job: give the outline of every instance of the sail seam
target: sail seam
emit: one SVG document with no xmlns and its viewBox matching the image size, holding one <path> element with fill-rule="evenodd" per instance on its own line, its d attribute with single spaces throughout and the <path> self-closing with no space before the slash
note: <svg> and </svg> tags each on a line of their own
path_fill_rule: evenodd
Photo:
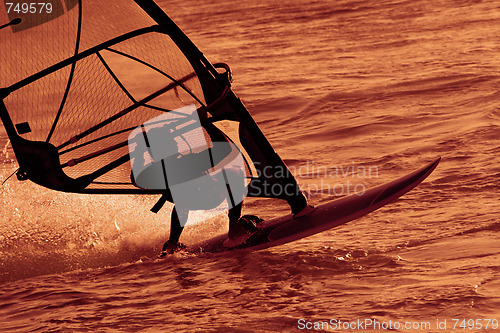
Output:
<svg viewBox="0 0 500 333">
<path fill-rule="evenodd" d="M 125 87 L 115 74 L 111 69 L 100 53 L 99 51 L 97 52 L 96 53 L 97 57 L 99 58 L 101 62 L 112 77 L 119 86 L 123 91 L 129 98 L 132 102 L 136 103 L 137 101 Z"/>
</svg>

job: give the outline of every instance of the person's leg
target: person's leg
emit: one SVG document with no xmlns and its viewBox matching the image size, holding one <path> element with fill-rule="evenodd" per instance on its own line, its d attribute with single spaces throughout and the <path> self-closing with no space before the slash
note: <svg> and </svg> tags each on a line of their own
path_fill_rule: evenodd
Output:
<svg viewBox="0 0 500 333">
<path fill-rule="evenodd" d="M 256 226 L 254 222 L 246 219 L 240 219 L 242 210 L 242 202 L 245 196 L 246 192 L 244 181 L 244 171 L 236 167 L 231 166 L 226 168 L 222 171 L 227 188 L 228 195 L 227 200 L 228 204 L 230 207 L 228 214 L 229 220 L 229 226 L 228 237 L 232 239 L 246 233 L 251 233 L 257 230 Z"/>
<path fill-rule="evenodd" d="M 290 205 L 292 212 L 293 216 L 299 213 L 307 207 L 308 207 L 308 203 L 304 195 L 302 193 L 299 195 L 293 196 L 286 199 L 287 203 Z"/>
<path fill-rule="evenodd" d="M 241 230 L 238 227 L 238 221 L 241 215 L 242 209 L 242 203 L 240 203 L 234 207 L 230 208 L 228 213 L 229 221 L 229 229 L 228 234 L 229 238 L 235 237 L 240 234 Z"/>
<path fill-rule="evenodd" d="M 175 205 L 172 212 L 171 221 L 170 236 L 168 241 L 164 243 L 162 251 L 165 251 L 170 253 L 174 251 L 175 249 L 179 247 L 179 239 L 183 230 L 185 224 L 186 224 L 189 214 L 189 210 L 180 208 Z"/>
</svg>

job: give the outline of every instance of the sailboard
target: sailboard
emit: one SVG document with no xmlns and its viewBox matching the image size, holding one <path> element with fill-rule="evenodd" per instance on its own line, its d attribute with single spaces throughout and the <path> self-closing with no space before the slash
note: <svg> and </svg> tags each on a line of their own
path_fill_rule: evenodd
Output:
<svg viewBox="0 0 500 333">
<path fill-rule="evenodd" d="M 206 137 L 208 150 L 216 148 L 215 139 L 228 143 L 227 156 L 210 157 L 209 169 L 216 169 L 216 164 L 228 160 L 235 151 L 242 154 L 246 196 L 285 199 L 295 215 L 307 206 L 307 201 L 290 171 L 268 141 L 242 102 L 231 89 L 231 70 L 223 63 L 212 64 L 173 21 L 151 0 L 102 1 L 98 0 L 51 0 L 32 7 L 21 1 L 9 0 L 0 5 L 0 116 L 13 148 L 19 167 L 17 175 L 18 180 L 28 180 L 50 189 L 67 192 L 99 194 L 160 194 L 168 199 L 163 188 L 145 176 L 150 170 L 163 170 L 134 149 L 140 145 L 152 152 L 146 132 L 160 123 L 174 126 L 168 131 L 179 145 L 187 145 L 186 151 L 193 151 L 189 145 L 193 131 L 189 127 L 194 114 L 204 130 L 198 134 Z M 302 216 L 292 215 L 262 223 L 259 231 L 237 246 L 224 246 L 224 235 L 197 247 L 214 252 L 237 248 L 262 248 L 284 243 L 340 225 L 365 214 L 395 199 L 422 181 L 435 168 L 435 163 L 395 183 L 387 184 L 362 196 L 340 199 L 319 207 Z M 144 165 L 135 174 L 133 166 L 139 158 Z M 275 185 L 288 189 L 284 191 L 266 191 Z M 190 114 L 177 111 L 192 105 Z"/>
<path fill-rule="evenodd" d="M 244 241 L 233 245 L 228 240 L 227 235 L 221 235 L 190 246 L 185 251 L 197 253 L 223 253 L 237 251 L 252 251 L 264 249 L 291 242 L 337 227 L 368 214 L 394 201 L 415 187 L 428 177 L 440 162 L 439 158 L 423 167 L 400 178 L 367 190 L 362 193 L 357 193 L 331 201 L 313 208 L 306 213 L 299 216 L 289 215 L 272 219 L 259 223 L 257 231 L 247 236 Z"/>
</svg>

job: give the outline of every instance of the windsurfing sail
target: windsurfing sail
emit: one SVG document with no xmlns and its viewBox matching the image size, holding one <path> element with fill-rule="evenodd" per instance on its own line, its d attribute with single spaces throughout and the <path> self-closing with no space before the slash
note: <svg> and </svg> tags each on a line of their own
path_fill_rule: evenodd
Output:
<svg viewBox="0 0 500 333">
<path fill-rule="evenodd" d="M 32 4 L 19 1 L 6 0 L 0 10 L 0 114 L 20 167 L 18 179 L 29 179 L 38 184 L 56 190 L 81 193 L 136 193 L 141 194 L 162 193 L 161 189 L 138 186 L 133 180 L 128 140 L 134 129 L 152 119 L 168 114 L 184 117 L 174 112 L 178 109 L 193 104 L 204 126 L 213 125 L 220 129 L 226 139 L 237 144 L 247 158 L 245 171 L 249 196 L 285 198 L 296 212 L 307 204 L 293 176 L 271 146 L 243 104 L 230 88 L 231 74 L 226 64 L 211 64 L 175 23 L 151 0 L 100 1 L 96 0 L 55 0 Z M 281 191 L 268 191 L 275 184 L 281 185 Z"/>
</svg>

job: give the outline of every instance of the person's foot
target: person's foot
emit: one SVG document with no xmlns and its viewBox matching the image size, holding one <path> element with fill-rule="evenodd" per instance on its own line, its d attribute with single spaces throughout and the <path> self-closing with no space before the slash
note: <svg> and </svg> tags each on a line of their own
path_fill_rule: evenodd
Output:
<svg viewBox="0 0 500 333">
<path fill-rule="evenodd" d="M 170 241 L 165 242 L 163 246 L 162 251 L 160 255 L 160 257 L 163 257 L 167 255 L 168 254 L 172 254 L 177 251 L 177 250 L 186 248 L 186 246 L 179 242 L 173 242 L 169 240 Z"/>
<path fill-rule="evenodd" d="M 228 238 L 232 240 L 246 234 L 252 234 L 258 230 L 257 224 L 263 221 L 263 220 L 253 215 L 245 215 L 236 222 L 232 224 L 230 221 L 230 225 L 228 234 Z"/>
</svg>

